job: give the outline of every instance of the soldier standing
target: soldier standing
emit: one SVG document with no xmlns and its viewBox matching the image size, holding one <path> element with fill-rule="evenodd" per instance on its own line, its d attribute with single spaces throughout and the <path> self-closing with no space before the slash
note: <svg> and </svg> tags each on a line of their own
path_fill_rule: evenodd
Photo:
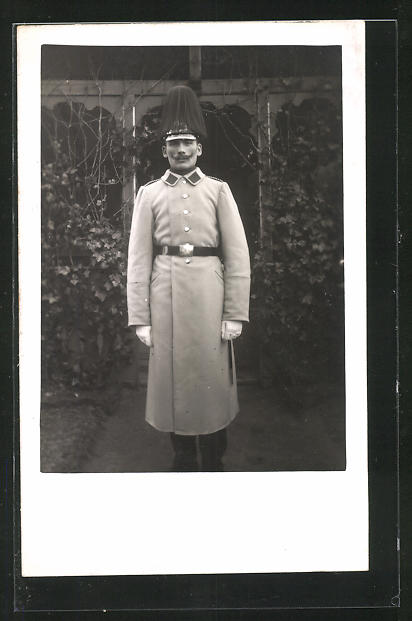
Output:
<svg viewBox="0 0 412 621">
<path fill-rule="evenodd" d="M 174 452 L 173 471 L 198 470 L 197 453 L 199 447 L 202 471 L 223 470 L 222 458 L 227 445 L 226 428 L 239 412 L 233 342 L 241 333 L 243 322 L 248 322 L 250 279 L 250 263 L 245 233 L 235 200 L 228 185 L 221 180 L 205 175 L 196 164 L 202 153 L 202 142 L 207 136 L 199 101 L 190 87 L 178 85 L 169 90 L 163 110 L 161 125 L 162 151 L 170 166 L 162 177 L 141 187 L 136 197 L 130 235 L 128 266 L 128 302 L 129 324 L 135 326 L 138 338 L 150 348 L 146 409 L 146 421 L 160 431 L 170 433 Z"/>
</svg>

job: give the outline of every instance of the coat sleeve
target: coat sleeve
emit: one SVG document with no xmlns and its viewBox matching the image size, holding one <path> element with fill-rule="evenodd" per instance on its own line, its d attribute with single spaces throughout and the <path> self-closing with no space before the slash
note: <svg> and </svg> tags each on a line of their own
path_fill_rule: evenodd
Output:
<svg viewBox="0 0 412 621">
<path fill-rule="evenodd" d="M 150 298 L 149 294 L 153 254 L 153 216 L 150 204 L 145 198 L 144 187 L 140 187 L 135 201 L 128 248 L 127 291 L 128 319 L 128 325 L 151 325 L 150 308 Z"/>
<path fill-rule="evenodd" d="M 221 240 L 221 244 L 224 263 L 224 272 L 225 292 L 224 297 L 223 320 L 249 321 L 250 273 L 250 263 L 248 247 L 244 229 L 238 209 L 228 184 L 223 182 L 219 195 L 217 211 Z"/>
</svg>

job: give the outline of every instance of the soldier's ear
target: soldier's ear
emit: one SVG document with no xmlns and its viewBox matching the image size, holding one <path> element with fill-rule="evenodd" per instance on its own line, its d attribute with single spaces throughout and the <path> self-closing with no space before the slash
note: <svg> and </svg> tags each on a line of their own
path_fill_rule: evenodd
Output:
<svg viewBox="0 0 412 621">
<path fill-rule="evenodd" d="M 166 149 L 166 145 L 163 144 L 162 147 L 162 153 L 164 158 L 167 158 L 168 157 Z"/>
<path fill-rule="evenodd" d="M 197 145 L 197 155 L 200 156 L 202 155 L 202 144 L 198 142 Z"/>
</svg>

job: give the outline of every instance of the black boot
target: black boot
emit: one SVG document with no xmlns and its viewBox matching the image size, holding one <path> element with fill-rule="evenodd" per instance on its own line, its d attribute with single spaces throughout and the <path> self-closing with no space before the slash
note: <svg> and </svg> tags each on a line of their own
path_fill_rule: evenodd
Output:
<svg viewBox="0 0 412 621">
<path fill-rule="evenodd" d="M 182 435 L 171 433 L 170 435 L 172 444 L 174 451 L 174 458 L 171 470 L 173 472 L 185 472 L 198 471 L 199 469 L 197 459 L 196 436 Z"/>
<path fill-rule="evenodd" d="M 227 447 L 227 433 L 225 428 L 214 433 L 202 435 L 199 436 L 199 445 L 201 457 L 201 471 L 224 471 L 222 459 Z"/>
</svg>

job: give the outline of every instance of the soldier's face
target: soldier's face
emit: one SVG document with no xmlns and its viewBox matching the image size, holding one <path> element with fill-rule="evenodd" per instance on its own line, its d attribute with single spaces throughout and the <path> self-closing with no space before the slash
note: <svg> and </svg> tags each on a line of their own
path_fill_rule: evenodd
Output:
<svg viewBox="0 0 412 621">
<path fill-rule="evenodd" d="M 174 139 L 166 142 L 162 148 L 164 157 L 168 159 L 171 170 L 180 174 L 185 174 L 196 168 L 197 159 L 202 153 L 202 145 L 197 140 L 183 139 Z"/>
</svg>

